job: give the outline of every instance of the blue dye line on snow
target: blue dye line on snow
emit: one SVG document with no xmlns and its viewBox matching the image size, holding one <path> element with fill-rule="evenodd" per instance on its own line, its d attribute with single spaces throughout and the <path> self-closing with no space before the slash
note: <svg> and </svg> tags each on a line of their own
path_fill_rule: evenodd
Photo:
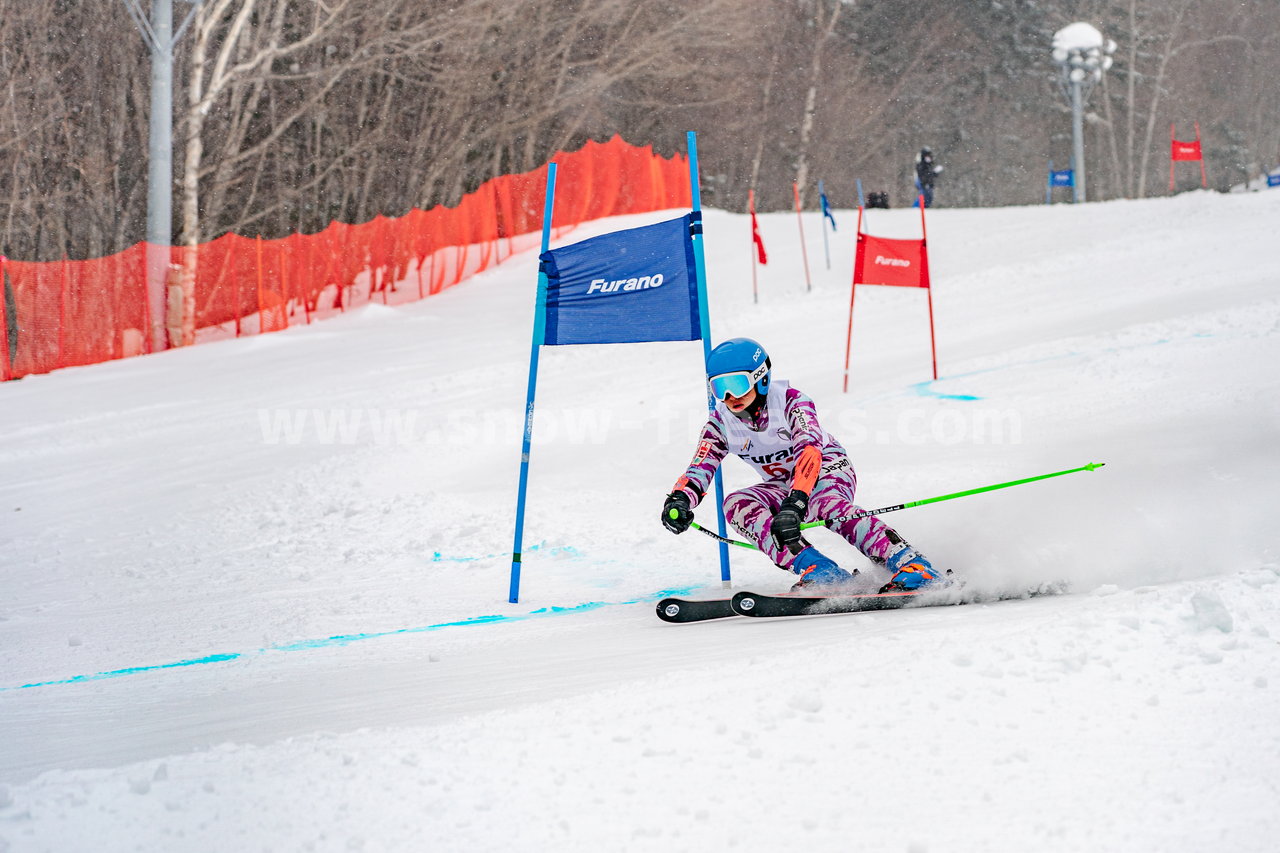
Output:
<svg viewBox="0 0 1280 853">
<path fill-rule="evenodd" d="M 437 551 L 432 553 L 431 562 L 451 562 L 462 563 L 483 561 L 502 558 L 507 559 L 511 556 L 510 552 L 477 556 L 458 556 L 446 555 L 441 552 Z M 575 557 L 580 556 L 580 552 L 573 546 L 558 546 L 551 548 L 546 548 L 546 543 L 544 542 L 523 548 L 525 553 L 543 550 L 552 555 L 568 554 Z"/>
<path fill-rule="evenodd" d="M 69 678 L 4 687 L 0 687 L 0 692 L 26 688 L 78 683 L 108 679 L 152 671 L 228 661 L 243 657 L 243 653 L 221 653 L 188 660 L 155 665 L 133 667 L 84 675 L 73 676 Z"/>
<path fill-rule="evenodd" d="M 934 384 L 934 380 L 931 380 L 914 384 L 910 386 L 913 392 L 918 396 L 955 400 L 968 401 L 974 401 L 982 399 L 981 397 L 965 394 L 950 394 L 937 391 L 930 387 Z"/>
<path fill-rule="evenodd" d="M 930 380 L 909 385 L 909 393 L 922 397 L 963 401 L 976 401 L 984 398 L 967 394 L 950 394 L 935 390 L 932 386 L 939 382 L 963 379 L 984 374 L 1052 362 L 1083 357 L 1094 353 L 1072 351 L 1055 355 L 1009 363 L 943 377 L 938 380 Z M 1144 343 L 1103 348 L 1100 353 L 1116 353 L 1137 350 L 1179 342 L 1218 337 L 1216 333 L 1196 332 L 1179 339 L 1164 338 Z M 859 401 L 862 405 L 903 395 L 900 391 L 877 395 Z"/>
<path fill-rule="evenodd" d="M 267 653 L 309 650 L 348 645 L 360 641 L 446 629 L 504 622 L 513 622 L 562 614 L 583 612 L 607 607 L 657 601 L 665 597 L 687 595 L 706 586 L 700 585 L 664 590 L 650 595 L 619 602 L 593 601 L 570 606 L 551 606 L 516 615 L 489 614 L 449 622 L 378 632 L 336 635 L 327 638 L 292 642 L 244 653 L 238 652 L 211 654 L 197 658 L 161 664 L 131 667 L 59 679 L 8 686 L 0 686 L 0 692 L 31 688 L 81 683 L 116 678 L 149 672 L 225 662 Z"/>
</svg>

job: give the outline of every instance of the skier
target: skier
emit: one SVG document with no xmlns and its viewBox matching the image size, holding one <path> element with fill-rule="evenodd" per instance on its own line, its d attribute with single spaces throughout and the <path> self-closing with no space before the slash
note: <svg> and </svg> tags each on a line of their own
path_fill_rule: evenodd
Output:
<svg viewBox="0 0 1280 853">
<path fill-rule="evenodd" d="M 837 518 L 855 514 L 856 475 L 843 447 L 819 425 L 813 400 L 783 381 L 771 382 L 771 361 L 761 344 L 746 338 L 733 338 L 712 349 L 707 365 L 708 382 L 717 404 L 703 430 L 691 464 L 666 498 L 661 523 L 674 534 L 684 533 L 693 521 L 693 510 L 706 495 L 718 466 L 730 450 L 754 468 L 765 481 L 727 495 L 723 509 L 729 522 L 780 568 L 800 576 L 792 590 L 815 586 L 840 586 L 854 577 L 803 538 L 802 521 Z M 940 579 L 929 560 L 878 518 L 869 516 L 834 524 L 832 528 L 876 564 L 885 566 L 893 575 L 880 591 L 917 589 Z"/>
<path fill-rule="evenodd" d="M 930 147 L 926 146 L 921 149 L 915 161 L 916 183 L 917 187 L 924 199 L 924 205 L 927 209 L 932 206 L 933 200 L 935 177 L 943 171 L 943 166 L 935 165 L 932 151 Z"/>
</svg>

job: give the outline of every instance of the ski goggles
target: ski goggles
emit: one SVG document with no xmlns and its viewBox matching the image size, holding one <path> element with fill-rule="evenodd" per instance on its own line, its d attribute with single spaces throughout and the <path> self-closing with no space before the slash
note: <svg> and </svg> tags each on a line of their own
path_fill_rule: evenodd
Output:
<svg viewBox="0 0 1280 853">
<path fill-rule="evenodd" d="M 768 372 L 769 368 L 767 362 L 753 371 L 742 371 L 722 374 L 712 377 L 708 380 L 712 395 L 718 401 L 723 401 L 727 395 L 737 398 L 745 396 Z"/>
</svg>

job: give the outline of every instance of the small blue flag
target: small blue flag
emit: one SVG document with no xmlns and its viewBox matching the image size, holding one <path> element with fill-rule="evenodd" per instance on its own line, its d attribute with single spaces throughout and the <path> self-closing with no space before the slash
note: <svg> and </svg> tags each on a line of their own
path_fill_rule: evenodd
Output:
<svg viewBox="0 0 1280 853">
<path fill-rule="evenodd" d="M 541 254 L 540 260 L 548 281 L 543 344 L 562 345 L 697 340 L 701 339 L 697 279 L 691 229 L 700 226 L 700 212 L 664 222 L 606 234 Z"/>
<path fill-rule="evenodd" d="M 820 193 L 821 208 L 823 216 L 830 222 L 833 232 L 837 230 L 836 222 L 831 212 L 825 192 Z"/>
<path fill-rule="evenodd" d="M 1267 177 L 1267 183 L 1268 187 L 1280 187 L 1280 173 L 1275 174 L 1269 174 Z"/>
<path fill-rule="evenodd" d="M 1070 187 L 1074 186 L 1074 173 L 1070 168 L 1065 170 L 1054 170 L 1050 172 L 1050 182 L 1051 186 L 1060 187 Z"/>
</svg>

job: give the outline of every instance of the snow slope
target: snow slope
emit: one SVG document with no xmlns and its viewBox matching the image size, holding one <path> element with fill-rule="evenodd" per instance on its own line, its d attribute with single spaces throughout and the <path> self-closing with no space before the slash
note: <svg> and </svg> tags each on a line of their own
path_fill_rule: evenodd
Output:
<svg viewBox="0 0 1280 853">
<path fill-rule="evenodd" d="M 706 212 L 713 337 L 755 336 L 770 349 L 776 372 L 816 398 L 823 421 L 849 447 L 868 508 L 1104 461 L 1106 468 L 886 516 L 933 559 L 981 587 L 1070 579 L 1072 595 L 957 608 L 672 627 L 653 617 L 653 602 L 674 590 L 713 596 L 720 585 L 715 544 L 693 532 L 673 538 L 656 521 L 662 498 L 689 459 L 705 408 L 700 343 L 551 348 L 542 351 L 521 602 L 506 602 L 535 269 L 531 252 L 420 304 L 367 308 L 315 326 L 0 384 L 0 850 L 848 850 L 1272 850 L 1280 831 L 1280 563 L 1275 484 L 1280 478 L 1280 194 L 1186 194 L 1168 200 L 929 212 L 940 379 L 931 383 L 925 294 L 898 288 L 858 289 L 851 393 L 840 393 L 855 214 L 840 210 L 827 270 L 817 214 L 805 215 L 813 290 L 807 293 L 794 214 L 760 217 L 770 259 L 752 303 L 749 228 L 742 215 Z M 789 579 L 758 556 L 734 553 L 735 587 L 784 590 Z M 918 211 L 870 211 L 869 231 L 884 236 L 918 235 Z M 591 224 L 565 240 L 668 217 L 664 214 Z M 829 532 L 814 534 L 850 568 L 868 566 Z M 745 465 L 729 464 L 727 486 L 749 483 Z"/>
</svg>

